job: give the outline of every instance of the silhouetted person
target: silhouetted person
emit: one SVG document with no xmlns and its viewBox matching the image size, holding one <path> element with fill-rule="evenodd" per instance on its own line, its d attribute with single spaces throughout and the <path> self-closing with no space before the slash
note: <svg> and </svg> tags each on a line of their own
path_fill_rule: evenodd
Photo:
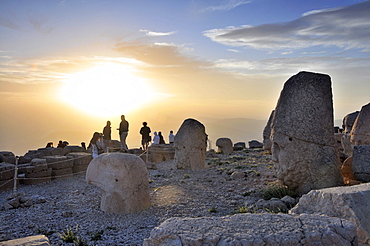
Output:
<svg viewBox="0 0 370 246">
<path fill-rule="evenodd" d="M 66 146 L 65 143 L 64 144 L 62 140 L 59 140 L 57 147 L 58 148 L 64 148 Z"/>
<path fill-rule="evenodd" d="M 159 144 L 165 144 L 164 138 L 161 132 L 158 132 L 159 140 Z"/>
<path fill-rule="evenodd" d="M 92 150 L 92 157 L 95 158 L 99 155 L 99 151 L 98 142 L 101 136 L 100 133 L 96 132 L 94 132 L 92 139 L 90 141 L 90 146 Z"/>
<path fill-rule="evenodd" d="M 152 145 L 159 144 L 160 138 L 157 133 L 158 132 L 154 132 L 153 142 Z"/>
<path fill-rule="evenodd" d="M 53 142 L 48 142 L 46 146 L 46 148 L 53 147 Z"/>
<path fill-rule="evenodd" d="M 170 130 L 169 139 L 169 143 L 171 144 L 175 143 L 174 142 L 175 135 L 174 135 L 172 130 Z"/>
<path fill-rule="evenodd" d="M 143 122 L 143 126 L 140 130 L 140 134 L 142 135 L 142 139 L 141 143 L 144 151 L 146 151 L 148 147 L 150 140 L 151 142 L 150 135 L 151 129 L 147 126 L 147 122 Z"/>
<path fill-rule="evenodd" d="M 111 122 L 109 121 L 107 121 L 106 125 L 103 129 L 103 135 L 104 151 L 107 152 L 108 152 L 109 145 L 111 138 Z"/>
<path fill-rule="evenodd" d="M 85 142 L 81 142 L 81 146 L 83 147 L 85 151 L 87 150 Z"/>
<path fill-rule="evenodd" d="M 120 138 L 122 151 L 126 152 L 128 151 L 128 147 L 126 143 L 126 139 L 128 134 L 129 128 L 129 124 L 126 120 L 124 115 L 121 115 L 121 122 L 119 128 L 118 127 Z"/>
</svg>

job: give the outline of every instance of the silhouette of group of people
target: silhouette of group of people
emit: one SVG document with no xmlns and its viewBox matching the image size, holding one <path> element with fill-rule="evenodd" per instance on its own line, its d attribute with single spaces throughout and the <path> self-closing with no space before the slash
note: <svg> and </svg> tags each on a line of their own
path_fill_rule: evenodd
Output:
<svg viewBox="0 0 370 246">
<path fill-rule="evenodd" d="M 147 125 L 147 122 L 143 122 L 143 126 L 140 130 L 140 134 L 142 135 L 142 142 L 141 140 L 143 150 L 146 151 L 148 148 L 149 144 L 151 141 L 152 140 L 150 134 L 151 130 L 150 129 Z M 161 131 L 152 133 L 154 134 L 153 141 L 152 145 L 159 144 L 166 144 L 163 136 Z M 174 143 L 174 139 L 175 135 L 174 135 L 172 130 L 171 129 L 169 136 L 169 143 L 172 144 Z"/>
<path fill-rule="evenodd" d="M 90 141 L 89 149 L 90 147 L 92 151 L 93 158 L 97 157 L 101 153 L 109 151 L 109 145 L 111 138 L 111 122 L 107 121 L 106 125 L 103 129 L 103 133 L 94 132 L 93 136 Z M 143 122 L 143 126 L 141 128 L 139 132 L 142 137 L 141 142 L 142 148 L 145 152 L 148 148 L 151 141 L 153 141 L 152 145 L 159 144 L 166 144 L 163 136 L 161 131 L 154 133 L 153 140 L 150 135 L 151 130 L 147 123 L 148 122 Z M 121 152 L 128 152 L 128 147 L 126 141 L 128 135 L 129 127 L 129 122 L 125 119 L 125 115 L 121 115 L 121 121 L 118 128 L 121 146 Z M 169 143 L 173 145 L 175 136 L 171 129 L 169 136 Z"/>
</svg>

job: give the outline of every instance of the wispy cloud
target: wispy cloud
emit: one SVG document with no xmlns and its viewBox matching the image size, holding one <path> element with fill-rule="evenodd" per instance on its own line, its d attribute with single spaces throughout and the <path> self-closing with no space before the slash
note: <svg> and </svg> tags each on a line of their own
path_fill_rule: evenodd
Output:
<svg viewBox="0 0 370 246">
<path fill-rule="evenodd" d="M 221 29 L 213 29 L 204 32 L 204 35 L 216 42 L 231 46 L 244 46 L 259 49 L 277 50 L 284 49 L 295 49 L 304 48 L 321 45 L 326 46 L 335 46 L 346 49 L 351 48 L 368 49 L 370 46 L 370 0 L 362 3 L 343 8 L 307 13 L 299 19 L 284 23 L 277 23 L 254 26 L 229 27 Z"/>
<path fill-rule="evenodd" d="M 227 11 L 252 2 L 253 1 L 239 0 L 223 0 L 219 1 L 215 1 L 219 3 L 202 9 L 201 8 L 201 12 L 205 12 L 222 11 Z"/>
<path fill-rule="evenodd" d="M 140 32 L 144 32 L 147 36 L 169 36 L 175 34 L 177 33 L 175 31 L 167 32 L 158 32 L 142 29 L 140 29 Z"/>
</svg>

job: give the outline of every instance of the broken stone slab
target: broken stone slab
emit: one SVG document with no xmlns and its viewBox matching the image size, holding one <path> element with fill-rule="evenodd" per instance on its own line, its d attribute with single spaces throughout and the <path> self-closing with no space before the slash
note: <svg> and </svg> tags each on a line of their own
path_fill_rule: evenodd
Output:
<svg viewBox="0 0 370 246">
<path fill-rule="evenodd" d="M 2 242 L 0 242 L 0 246 L 50 246 L 49 241 L 49 239 L 44 235 L 37 235 L 35 236 L 31 236 L 23 238 L 15 239 Z"/>
<path fill-rule="evenodd" d="M 259 245 L 320 245 L 324 246 L 341 245 L 357 245 L 356 229 L 352 222 L 343 219 L 330 217 L 321 215 L 301 215 L 273 214 L 239 214 L 231 216 L 217 217 L 189 218 L 171 218 L 165 221 L 160 225 L 152 230 L 149 237 L 143 241 L 143 246 L 174 245 L 236 245 L 246 246 Z"/>
<path fill-rule="evenodd" d="M 370 182 L 370 145 L 359 145 L 353 147 L 352 166 L 354 176 L 355 176 L 358 180 L 366 182 Z"/>
<path fill-rule="evenodd" d="M 370 183 L 363 184 L 345 187 L 336 187 L 310 191 L 308 194 L 302 196 L 297 205 L 288 212 L 291 214 L 318 214 L 341 218 L 353 222 L 357 229 L 357 235 L 360 243 L 366 244 L 370 244 Z"/>
</svg>

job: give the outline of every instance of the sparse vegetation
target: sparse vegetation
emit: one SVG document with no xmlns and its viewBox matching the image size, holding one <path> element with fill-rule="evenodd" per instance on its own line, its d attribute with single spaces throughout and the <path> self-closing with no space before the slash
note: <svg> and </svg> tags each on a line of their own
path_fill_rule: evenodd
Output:
<svg viewBox="0 0 370 246">
<path fill-rule="evenodd" d="M 185 179 L 189 179 L 191 177 L 187 174 L 184 174 L 183 178 Z"/>
<path fill-rule="evenodd" d="M 287 195 L 292 197 L 296 197 L 298 194 L 294 191 L 285 186 L 279 184 L 273 183 L 267 188 L 263 190 L 263 198 L 266 200 L 268 200 L 272 198 L 278 198 L 280 199 Z"/>
<path fill-rule="evenodd" d="M 74 229 L 71 227 L 67 228 L 65 231 L 60 234 L 59 235 L 63 242 L 69 243 L 73 243 L 78 239 L 77 235 L 78 227 L 77 225 L 75 229 Z"/>
<path fill-rule="evenodd" d="M 217 211 L 215 207 L 213 207 L 207 210 L 211 213 L 217 213 Z"/>
<path fill-rule="evenodd" d="M 104 232 L 104 230 L 99 230 L 99 231 L 92 233 L 91 234 L 91 240 L 93 241 L 97 241 L 102 239 L 102 236 Z"/>
<path fill-rule="evenodd" d="M 238 213 L 247 213 L 248 212 L 248 208 L 243 206 L 242 207 L 238 207 L 237 212 Z"/>
</svg>

